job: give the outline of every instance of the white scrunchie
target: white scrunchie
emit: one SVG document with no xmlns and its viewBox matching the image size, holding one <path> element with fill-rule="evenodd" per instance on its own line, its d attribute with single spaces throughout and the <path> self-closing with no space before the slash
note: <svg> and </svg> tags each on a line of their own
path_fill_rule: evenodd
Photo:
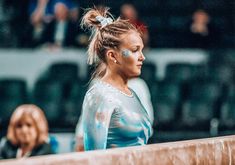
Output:
<svg viewBox="0 0 235 165">
<path fill-rule="evenodd" d="M 112 23 L 113 21 L 110 17 L 106 18 L 102 16 L 96 16 L 96 20 L 100 22 L 101 24 L 101 28 L 102 28 Z"/>
</svg>

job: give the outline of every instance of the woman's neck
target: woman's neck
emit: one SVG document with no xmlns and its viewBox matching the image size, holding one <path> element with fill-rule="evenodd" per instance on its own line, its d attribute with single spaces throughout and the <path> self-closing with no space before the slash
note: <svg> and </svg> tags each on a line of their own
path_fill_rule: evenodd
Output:
<svg viewBox="0 0 235 165">
<path fill-rule="evenodd" d="M 33 144 L 22 144 L 20 147 L 20 148 L 22 151 L 22 155 L 26 155 L 25 154 L 32 151 L 35 145 Z"/>
<path fill-rule="evenodd" d="M 114 74 L 110 72 L 106 72 L 106 75 L 105 73 L 104 77 L 101 78 L 101 80 L 110 84 L 118 89 L 123 92 L 129 95 L 131 94 L 131 92 L 127 85 L 128 79 L 123 77 L 122 76 L 118 74 Z"/>
</svg>

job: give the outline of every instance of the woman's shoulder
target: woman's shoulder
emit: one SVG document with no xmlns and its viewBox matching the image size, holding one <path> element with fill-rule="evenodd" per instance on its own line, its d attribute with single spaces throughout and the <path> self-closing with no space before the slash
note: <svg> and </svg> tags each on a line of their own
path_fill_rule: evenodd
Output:
<svg viewBox="0 0 235 165">
<path fill-rule="evenodd" d="M 100 103 L 105 104 L 107 103 L 109 105 L 116 105 L 118 104 L 118 100 L 114 98 L 117 98 L 117 91 L 103 82 L 99 81 L 98 81 L 92 85 L 87 92 L 84 101 L 85 103 L 89 103 L 84 105 L 91 105 L 96 104 L 96 105 Z"/>
<path fill-rule="evenodd" d="M 95 95 L 101 97 L 99 96 L 103 97 L 102 96 L 104 97 L 109 95 L 109 96 L 113 94 L 115 94 L 115 90 L 108 84 L 99 80 L 98 80 L 88 89 L 87 94 L 88 95 Z"/>
<path fill-rule="evenodd" d="M 8 141 L 6 137 L 2 137 L 4 138 L 1 138 L 0 144 L 0 148 L 3 148 L 6 144 L 7 146 Z"/>
<path fill-rule="evenodd" d="M 5 137 L 4 136 L 1 140 L 0 145 L 0 159 L 4 159 L 15 158 L 16 156 L 16 152 L 18 147 L 14 145 L 13 144 L 12 142 Z"/>
<path fill-rule="evenodd" d="M 32 156 L 41 155 L 43 155 L 54 154 L 54 153 L 50 144 L 46 142 L 43 143 L 34 148 L 32 152 Z"/>
<path fill-rule="evenodd" d="M 0 142 L 0 148 L 7 148 L 5 147 L 10 148 L 17 148 L 17 146 L 13 145 L 13 143 L 8 139 L 6 138 L 8 137 L 3 137 Z"/>
</svg>

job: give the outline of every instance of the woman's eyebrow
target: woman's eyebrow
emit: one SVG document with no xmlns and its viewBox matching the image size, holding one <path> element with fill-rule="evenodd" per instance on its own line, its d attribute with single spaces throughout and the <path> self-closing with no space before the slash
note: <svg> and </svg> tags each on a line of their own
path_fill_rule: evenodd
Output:
<svg viewBox="0 0 235 165">
<path fill-rule="evenodd" d="M 135 48 L 140 48 L 140 46 L 138 45 L 130 45 L 130 48 L 134 49 Z"/>
<path fill-rule="evenodd" d="M 143 49 L 144 46 L 139 45 L 135 45 L 130 48 L 132 49 Z"/>
</svg>

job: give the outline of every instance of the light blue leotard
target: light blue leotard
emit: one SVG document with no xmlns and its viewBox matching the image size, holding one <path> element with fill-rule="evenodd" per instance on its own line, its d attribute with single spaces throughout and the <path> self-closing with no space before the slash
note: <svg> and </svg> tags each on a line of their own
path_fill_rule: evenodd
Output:
<svg viewBox="0 0 235 165">
<path fill-rule="evenodd" d="M 132 89 L 132 95 L 127 95 L 116 88 L 107 83 L 101 81 L 97 81 L 87 92 L 83 104 L 82 122 L 84 134 L 84 144 L 85 150 L 106 149 L 106 148 L 123 147 L 142 145 L 146 144 L 152 132 L 151 122 L 147 113 L 145 109 L 136 95 Z"/>
</svg>

